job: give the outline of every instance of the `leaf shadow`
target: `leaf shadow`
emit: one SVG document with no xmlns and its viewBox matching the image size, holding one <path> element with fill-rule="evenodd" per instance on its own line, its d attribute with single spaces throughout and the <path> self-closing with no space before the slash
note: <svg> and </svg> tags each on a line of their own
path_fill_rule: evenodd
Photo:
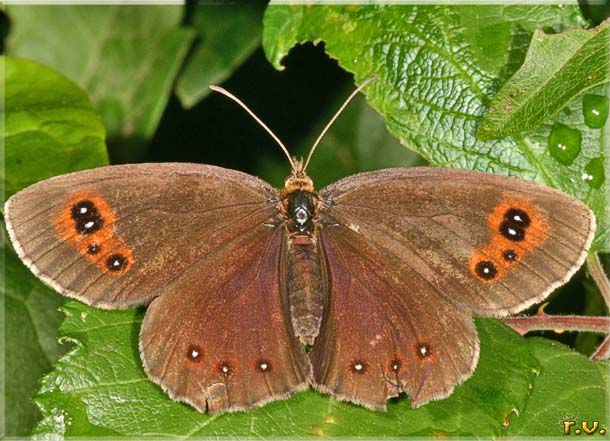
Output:
<svg viewBox="0 0 610 441">
<path fill-rule="evenodd" d="M 140 136 L 133 136 L 127 135 L 125 136 L 109 135 L 106 140 L 108 153 L 111 164 L 124 164 L 145 161 L 150 147 L 150 140 Z"/>
<path fill-rule="evenodd" d="M 527 30 L 522 25 L 518 24 L 515 27 L 509 44 L 507 62 L 498 75 L 497 82 L 500 86 L 506 82 L 520 67 L 523 63 L 527 52 L 525 48 L 529 47 L 529 43 L 531 40 L 533 33 Z"/>
<path fill-rule="evenodd" d="M 138 362 L 138 369 L 142 376 L 148 379 L 148 376 L 144 370 L 140 355 L 139 346 L 139 341 L 140 331 L 142 324 L 143 319 L 146 312 L 147 307 L 142 306 L 137 308 L 133 323 L 131 324 L 129 337 L 130 345 L 130 349 L 135 360 L 139 361 Z"/>
</svg>

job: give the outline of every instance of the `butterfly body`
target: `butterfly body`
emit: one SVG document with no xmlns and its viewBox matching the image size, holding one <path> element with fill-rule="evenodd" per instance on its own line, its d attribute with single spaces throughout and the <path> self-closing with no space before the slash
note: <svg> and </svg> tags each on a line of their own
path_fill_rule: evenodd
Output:
<svg viewBox="0 0 610 441">
<path fill-rule="evenodd" d="M 320 202 L 313 190 L 313 182 L 305 175 L 298 177 L 291 174 L 286 179 L 280 211 L 283 216 L 286 238 L 286 270 L 285 283 L 288 293 L 292 326 L 295 334 L 302 343 L 312 345 L 318 335 L 325 303 L 327 299 L 327 289 L 323 258 L 320 250 L 317 217 Z"/>
<path fill-rule="evenodd" d="M 99 168 L 48 179 L 17 193 L 4 205 L 7 228 L 17 253 L 36 275 L 60 292 L 94 306 L 111 309 L 148 305 L 140 334 L 140 353 L 146 374 L 174 399 L 190 404 L 203 412 L 222 412 L 248 409 L 311 387 L 337 398 L 375 409 L 384 409 L 387 398 L 406 392 L 414 406 L 448 396 L 457 385 L 471 376 L 479 356 L 478 337 L 471 316 L 506 316 L 543 299 L 555 288 L 566 281 L 581 266 L 595 231 L 595 217 L 584 204 L 559 191 L 526 181 L 484 173 L 432 168 L 389 169 L 350 176 L 316 192 L 306 174 L 291 173 L 281 192 L 255 177 L 237 171 L 196 164 L 141 164 Z M 313 344 L 307 353 L 301 342 Z"/>
</svg>

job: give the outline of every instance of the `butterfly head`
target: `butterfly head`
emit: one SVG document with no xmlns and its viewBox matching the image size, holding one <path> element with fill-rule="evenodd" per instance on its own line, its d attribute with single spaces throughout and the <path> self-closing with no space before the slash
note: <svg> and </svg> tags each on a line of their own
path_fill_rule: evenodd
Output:
<svg viewBox="0 0 610 441">
<path fill-rule="evenodd" d="M 303 191 L 313 193 L 314 191 L 314 187 L 312 179 L 307 174 L 304 170 L 304 165 L 302 159 L 293 158 L 294 167 L 289 175 L 284 179 L 284 186 L 283 195 L 287 195 L 296 191 Z"/>
</svg>

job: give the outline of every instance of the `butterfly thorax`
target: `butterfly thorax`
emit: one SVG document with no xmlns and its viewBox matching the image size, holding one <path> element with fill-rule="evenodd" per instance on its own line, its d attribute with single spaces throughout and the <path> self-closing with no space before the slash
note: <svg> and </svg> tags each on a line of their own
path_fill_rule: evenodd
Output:
<svg viewBox="0 0 610 441">
<path fill-rule="evenodd" d="M 314 196 L 312 193 L 300 190 L 296 190 L 289 194 L 287 202 L 287 212 L 288 218 L 287 227 L 289 232 L 298 234 L 312 236 L 314 229 L 313 217 L 314 213 Z"/>
<path fill-rule="evenodd" d="M 302 172 L 291 174 L 286 180 L 285 188 L 282 192 L 282 200 L 280 210 L 284 217 L 287 241 L 287 258 L 286 285 L 290 307 L 291 320 L 295 334 L 303 343 L 312 344 L 319 332 L 323 308 L 326 297 L 326 285 L 316 226 L 318 203 L 317 195 L 313 191 L 313 184 L 310 178 Z"/>
<path fill-rule="evenodd" d="M 302 170 L 295 170 L 285 180 L 285 186 L 281 193 L 281 198 L 280 211 L 284 217 L 289 234 L 301 234 L 309 236 L 313 235 L 315 227 L 314 218 L 316 214 L 317 202 L 317 196 L 314 189 L 312 180 Z"/>
</svg>

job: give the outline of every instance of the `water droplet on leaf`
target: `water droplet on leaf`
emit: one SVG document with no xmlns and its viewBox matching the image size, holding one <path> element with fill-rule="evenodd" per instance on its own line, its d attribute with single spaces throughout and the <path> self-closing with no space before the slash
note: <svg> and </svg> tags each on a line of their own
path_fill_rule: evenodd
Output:
<svg viewBox="0 0 610 441">
<path fill-rule="evenodd" d="M 580 152 L 581 150 L 582 135 L 580 131 L 576 129 L 573 129 L 561 123 L 555 123 L 552 127 L 548 142 L 548 148 L 551 156 L 563 165 L 571 165 Z"/>
<path fill-rule="evenodd" d="M 604 157 L 598 157 L 590 160 L 588 164 L 585 167 L 585 171 L 582 175 L 582 179 L 589 185 L 593 188 L 597 189 L 600 188 L 605 180 L 604 165 Z"/>
<path fill-rule="evenodd" d="M 598 95 L 585 95 L 583 98 L 583 112 L 585 123 L 588 126 L 592 128 L 600 128 L 604 126 L 609 112 L 609 101 L 607 97 Z"/>
</svg>

